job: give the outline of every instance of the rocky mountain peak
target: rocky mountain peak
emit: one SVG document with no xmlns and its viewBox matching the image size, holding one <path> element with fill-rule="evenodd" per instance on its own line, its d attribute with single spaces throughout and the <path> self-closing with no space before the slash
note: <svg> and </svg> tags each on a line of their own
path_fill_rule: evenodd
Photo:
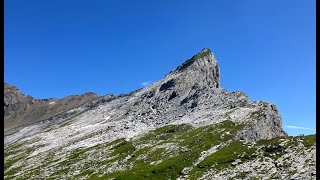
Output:
<svg viewBox="0 0 320 180">
<path fill-rule="evenodd" d="M 202 49 L 203 50 L 199 53 L 207 52 L 210 51 L 208 52 L 212 52 L 209 48 L 206 48 Z"/>
<path fill-rule="evenodd" d="M 249 102 L 249 96 L 239 91 L 230 92 L 220 87 L 220 76 L 218 64 L 211 51 L 205 48 L 175 69 L 164 78 L 157 81 L 148 86 L 127 94 L 117 96 L 109 94 L 99 98 L 90 93 L 78 96 L 73 95 L 60 99 L 37 100 L 31 104 L 24 100 L 16 106 L 9 104 L 5 109 L 6 114 L 4 124 L 10 130 L 5 132 L 5 179 L 37 179 L 44 177 L 55 179 L 91 179 L 95 178 L 108 179 L 232 179 L 240 178 L 245 179 L 314 179 L 316 174 L 315 169 L 315 135 L 303 137 L 289 137 L 282 128 L 282 120 L 278 110 L 274 104 L 265 101 Z M 12 129 L 18 125 L 24 125 Z"/>
<path fill-rule="evenodd" d="M 17 87 L 7 83 L 4 83 L 4 105 L 5 107 L 9 105 L 10 104 L 16 104 L 22 101 L 31 101 L 33 98 L 29 96 L 30 97 L 28 97 L 21 93 L 19 89 Z"/>
<path fill-rule="evenodd" d="M 170 72 L 164 79 L 170 79 L 167 81 L 177 85 L 180 92 L 183 91 L 193 89 L 195 88 L 200 89 L 205 89 L 220 88 L 220 71 L 217 60 L 215 58 L 211 50 L 205 47 L 202 51 L 196 54 L 176 68 L 176 69 Z"/>
<path fill-rule="evenodd" d="M 20 91 L 17 87 L 7 83 L 4 83 L 4 91 L 6 92 L 11 91 L 20 92 Z"/>
<path fill-rule="evenodd" d="M 201 65 L 205 66 L 209 66 L 216 65 L 212 62 L 216 61 L 211 50 L 207 48 L 204 48 L 203 50 L 193 56 L 189 59 L 187 60 L 179 66 L 177 67 L 175 71 L 179 72 L 183 71 L 188 70 L 188 68 L 192 67 L 192 65 L 199 63 L 206 60 L 211 63 L 202 63 Z"/>
</svg>

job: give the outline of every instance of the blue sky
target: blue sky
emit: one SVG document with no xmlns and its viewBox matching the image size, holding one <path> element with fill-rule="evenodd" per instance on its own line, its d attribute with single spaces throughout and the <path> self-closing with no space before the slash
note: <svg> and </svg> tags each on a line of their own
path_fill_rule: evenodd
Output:
<svg viewBox="0 0 320 180">
<path fill-rule="evenodd" d="M 73 94 L 80 94 L 91 91 L 103 95 L 109 93 L 127 93 L 164 77 L 167 73 L 199 51 L 206 47 L 211 49 L 217 58 L 221 73 L 221 86 L 229 91 L 239 90 L 248 94 L 251 100 L 264 100 L 276 104 L 282 117 L 285 130 L 291 135 L 315 133 L 316 115 L 315 65 L 316 61 L 315 36 L 315 0 L 231 0 L 196 0 L 168 0 L 158 1 L 138 0 L 134 1 L 128 0 L 90 0 L 46 0 L 5 0 L 4 39 L 4 74 L 5 82 L 18 86 L 22 92 L 37 98 L 62 97 Z"/>
</svg>

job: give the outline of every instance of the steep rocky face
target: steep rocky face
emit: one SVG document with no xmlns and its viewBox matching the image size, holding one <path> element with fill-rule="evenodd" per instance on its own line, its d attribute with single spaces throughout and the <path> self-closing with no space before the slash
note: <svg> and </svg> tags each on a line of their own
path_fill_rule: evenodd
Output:
<svg viewBox="0 0 320 180">
<path fill-rule="evenodd" d="M 167 75 L 166 79 L 171 77 L 181 86 L 176 88 L 180 92 L 184 90 L 189 89 L 195 86 L 201 89 L 206 88 L 220 88 L 220 72 L 218 64 L 213 54 L 210 49 L 206 48 L 199 53 L 195 55 L 190 59 L 185 62 L 178 67 Z"/>
<path fill-rule="evenodd" d="M 33 97 L 22 94 L 18 88 L 12 85 L 5 83 L 4 86 L 4 129 L 9 130 L 20 126 L 24 126 L 28 124 L 47 119 L 65 111 L 72 109 L 81 105 L 99 98 L 99 96 L 93 93 L 86 93 L 82 95 L 78 95 L 70 96 L 60 99 L 53 98 L 47 99 L 34 99 Z"/>
<path fill-rule="evenodd" d="M 287 134 L 282 128 L 282 120 L 277 108 L 274 104 L 269 103 L 265 102 L 259 102 L 254 104 L 257 108 L 258 106 L 258 110 L 254 112 L 250 115 L 253 120 L 248 123 L 247 124 L 242 130 L 238 132 L 237 137 L 240 139 L 245 139 L 249 141 L 256 141 L 262 139 L 270 139 L 279 136 L 287 135 Z"/>
<path fill-rule="evenodd" d="M 193 168 L 201 172 L 201 168 L 206 168 L 209 177 L 217 172 L 211 173 L 212 166 L 226 167 L 231 167 L 231 162 L 241 156 L 251 152 L 249 147 L 244 149 L 240 142 L 249 142 L 254 143 L 268 139 L 281 137 L 285 140 L 287 135 L 282 128 L 281 117 L 275 105 L 267 102 L 251 102 L 246 94 L 238 91 L 230 92 L 220 87 L 220 72 L 218 64 L 210 49 L 204 49 L 169 73 L 162 79 L 144 88 L 116 97 L 112 95 L 103 96 L 96 100 L 65 112 L 73 116 L 55 116 L 52 120 L 33 124 L 8 135 L 4 139 L 6 150 L 12 154 L 6 157 L 8 163 L 10 159 L 18 156 L 21 151 L 29 152 L 6 169 L 7 177 L 13 177 L 16 173 L 10 174 L 16 168 L 21 168 L 19 177 L 28 178 L 38 178 L 44 176 L 48 176 L 59 179 L 69 177 L 76 178 L 80 176 L 84 179 L 89 178 L 126 178 L 132 174 L 137 174 L 137 179 L 149 178 L 177 178 L 186 179 L 194 173 Z M 212 160 L 218 152 L 222 153 L 223 148 L 227 148 L 227 153 L 232 155 L 225 163 L 217 159 Z M 44 171 L 34 173 L 40 166 Z M 233 150 L 239 150 L 239 154 L 234 155 Z M 69 168 L 76 170 L 73 172 L 67 172 Z M 12 149 L 20 149 L 16 151 Z"/>
</svg>

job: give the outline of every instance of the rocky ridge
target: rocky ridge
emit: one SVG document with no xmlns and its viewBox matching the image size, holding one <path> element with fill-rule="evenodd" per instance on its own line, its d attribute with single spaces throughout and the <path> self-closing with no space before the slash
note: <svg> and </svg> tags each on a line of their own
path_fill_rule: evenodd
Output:
<svg viewBox="0 0 320 180">
<path fill-rule="evenodd" d="M 41 120 L 45 120 L 50 118 L 56 115 L 75 108 L 79 106 L 92 101 L 100 97 L 100 96 L 96 94 L 91 92 L 80 95 L 76 95 L 70 96 L 60 99 L 55 98 L 43 99 L 35 99 L 31 96 L 22 94 L 19 89 L 15 86 L 5 83 L 4 86 L 4 130 L 7 131 L 12 130 L 16 128 L 25 126 L 36 122 Z"/>
<path fill-rule="evenodd" d="M 274 162 L 269 153 L 270 148 L 265 148 L 264 143 L 271 144 L 279 137 L 286 141 L 290 141 L 289 145 L 284 148 L 272 148 L 279 153 L 276 157 L 285 159 L 297 155 L 298 151 L 312 152 L 310 157 L 300 156 L 306 160 L 315 157 L 315 143 L 312 136 L 305 139 L 306 143 L 301 143 L 304 139 L 295 139 L 287 136 L 282 127 L 281 117 L 275 105 L 264 101 L 250 102 L 247 95 L 240 91 L 229 92 L 220 87 L 220 71 L 216 60 L 212 52 L 208 49 L 204 49 L 168 74 L 162 79 L 142 89 L 116 97 L 112 95 L 103 96 L 91 102 L 65 112 L 66 116 L 56 116 L 50 120 L 37 123 L 24 127 L 18 131 L 5 136 L 5 165 L 6 178 L 35 178 L 44 177 L 58 179 L 70 177 L 82 179 L 105 179 L 109 178 L 166 179 L 170 178 L 191 179 L 197 178 L 212 179 L 238 176 L 240 167 L 248 167 L 250 171 L 240 175 L 247 178 L 272 177 L 284 175 L 300 178 L 309 177 L 313 180 L 314 161 L 305 164 L 303 173 L 297 171 L 296 175 L 290 174 L 293 170 L 284 169 L 282 174 L 271 173 L 263 168 L 259 171 L 252 170 L 257 164 L 262 167 L 269 162 Z M 296 143 L 302 144 L 300 150 L 290 145 Z M 67 169 L 75 169 L 72 173 Z M 232 152 L 225 155 L 224 151 Z M 260 163 L 258 156 L 262 158 Z M 283 154 L 285 150 L 289 152 Z"/>
</svg>

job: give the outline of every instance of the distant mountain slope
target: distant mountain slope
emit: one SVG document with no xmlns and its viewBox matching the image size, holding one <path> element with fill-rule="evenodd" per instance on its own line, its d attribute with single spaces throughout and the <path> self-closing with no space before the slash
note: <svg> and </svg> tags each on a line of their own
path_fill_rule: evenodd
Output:
<svg viewBox="0 0 320 180">
<path fill-rule="evenodd" d="M 100 97 L 99 95 L 92 93 L 86 93 L 82 95 L 76 95 L 70 96 L 60 99 L 53 98 L 47 99 L 34 99 L 33 97 L 22 94 L 18 88 L 12 85 L 5 83 L 4 86 L 4 129 L 7 130 L 20 126 L 22 126 L 39 121 L 40 120 L 44 120 L 49 118 L 62 112 L 70 110 L 83 104 L 94 100 Z"/>
</svg>

